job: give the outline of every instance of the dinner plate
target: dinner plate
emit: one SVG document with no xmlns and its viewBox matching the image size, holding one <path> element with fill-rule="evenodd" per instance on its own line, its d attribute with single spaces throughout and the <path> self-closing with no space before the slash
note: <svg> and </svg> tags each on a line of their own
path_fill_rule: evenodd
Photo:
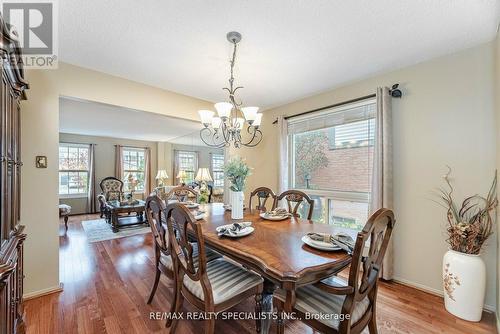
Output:
<svg viewBox="0 0 500 334">
<path fill-rule="evenodd" d="M 204 213 L 200 213 L 202 214 L 199 214 L 193 217 L 197 220 L 200 220 L 204 218 Z"/>
<path fill-rule="evenodd" d="M 275 221 L 279 221 L 284 220 L 289 218 L 289 214 L 277 216 L 271 215 L 270 217 L 267 213 L 263 212 L 265 213 L 260 213 L 259 216 L 264 219 L 267 220 Z"/>
<path fill-rule="evenodd" d="M 197 203 L 192 203 L 182 202 L 181 204 L 185 205 L 188 209 L 193 209 L 199 207 L 199 204 Z"/>
<path fill-rule="evenodd" d="M 318 241 L 312 239 L 308 236 L 306 235 L 302 237 L 302 241 L 306 244 L 316 249 L 327 251 L 341 250 L 341 247 L 326 242 Z"/>
<path fill-rule="evenodd" d="M 225 237 L 229 237 L 236 238 L 242 237 L 250 234 L 254 231 L 254 227 L 250 226 L 249 226 L 242 229 L 240 230 L 237 235 L 230 235 L 224 234 Z M 216 228 L 217 233 L 218 232 L 223 228 L 228 228 L 226 227 L 231 225 L 224 225 Z"/>
</svg>

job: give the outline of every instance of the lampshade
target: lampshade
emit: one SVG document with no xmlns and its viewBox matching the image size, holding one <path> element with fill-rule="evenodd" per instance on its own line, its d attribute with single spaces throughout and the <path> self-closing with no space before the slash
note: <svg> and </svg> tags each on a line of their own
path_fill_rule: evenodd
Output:
<svg viewBox="0 0 500 334">
<path fill-rule="evenodd" d="M 216 103 L 214 106 L 217 111 L 219 117 L 223 119 L 229 117 L 233 106 L 231 103 L 225 102 L 219 102 L 221 103 Z"/>
<path fill-rule="evenodd" d="M 176 178 L 178 178 L 182 180 L 183 179 L 187 178 L 187 174 L 184 170 L 180 170 L 177 175 Z"/>
<path fill-rule="evenodd" d="M 256 118 L 256 116 L 259 110 L 259 107 L 245 107 L 241 108 L 243 114 L 247 122 L 248 121 L 251 125 L 253 122 Z"/>
<path fill-rule="evenodd" d="M 156 177 L 157 181 L 159 178 L 160 180 L 169 178 L 167 173 L 166 170 L 161 169 L 159 170 L 158 171 Z"/>
<path fill-rule="evenodd" d="M 208 168 L 199 168 L 195 179 L 197 181 L 212 182 L 213 180 L 211 176 Z"/>
<path fill-rule="evenodd" d="M 261 124 L 262 118 L 262 114 L 257 112 L 256 117 L 253 123 L 251 124 L 255 127 L 259 127 Z"/>
<path fill-rule="evenodd" d="M 220 125 L 222 121 L 220 117 L 213 117 L 212 122 L 212 127 L 215 129 L 219 128 Z"/>
<path fill-rule="evenodd" d="M 207 127 L 210 123 L 211 124 L 214 113 L 213 111 L 207 110 L 199 110 L 198 112 L 200 116 L 202 124 Z"/>
</svg>

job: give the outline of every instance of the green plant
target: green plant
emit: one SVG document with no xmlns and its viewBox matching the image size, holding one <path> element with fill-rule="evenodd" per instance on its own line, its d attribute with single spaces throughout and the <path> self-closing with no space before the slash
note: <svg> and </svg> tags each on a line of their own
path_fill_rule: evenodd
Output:
<svg viewBox="0 0 500 334">
<path fill-rule="evenodd" d="M 230 189 L 236 192 L 243 191 L 245 186 L 246 179 L 251 173 L 250 168 L 242 158 L 238 156 L 231 158 L 229 162 L 224 166 L 224 172 L 226 176 L 231 183 Z"/>
<path fill-rule="evenodd" d="M 493 233 L 493 215 L 498 203 L 496 190 L 497 186 L 497 175 L 496 172 L 491 186 L 486 198 L 478 195 L 469 196 L 458 206 L 453 197 L 453 193 L 454 189 L 449 179 L 452 170 L 448 166 L 448 171 L 444 178 L 448 186 L 447 190 L 440 189 L 441 204 L 447 211 L 448 228 L 447 226 L 448 239 L 447 240 L 452 250 L 469 254 L 479 254 L 482 247 L 485 242 Z"/>
<path fill-rule="evenodd" d="M 328 166 L 328 159 L 325 152 L 328 150 L 328 138 L 324 131 L 313 131 L 300 134 L 295 136 L 295 149 L 296 185 L 297 187 L 306 188 L 314 188 L 309 182 L 313 174 L 320 169 Z"/>
</svg>

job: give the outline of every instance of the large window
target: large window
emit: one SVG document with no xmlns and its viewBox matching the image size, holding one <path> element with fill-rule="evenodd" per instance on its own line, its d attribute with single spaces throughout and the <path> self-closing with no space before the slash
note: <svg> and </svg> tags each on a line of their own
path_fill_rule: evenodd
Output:
<svg viewBox="0 0 500 334">
<path fill-rule="evenodd" d="M 290 188 L 302 190 L 310 195 L 315 201 L 313 220 L 334 225 L 338 231 L 342 231 L 353 235 L 362 229 L 368 217 L 372 170 L 376 104 L 373 99 L 362 103 L 348 105 L 340 108 L 331 109 L 323 112 L 290 119 L 288 127 L 289 139 L 288 143 L 290 160 L 289 164 Z"/>
<path fill-rule="evenodd" d="M 124 182 L 124 190 L 127 191 L 133 190 L 139 192 L 144 192 L 145 168 L 145 149 L 139 148 L 132 148 L 124 147 L 123 150 L 122 165 L 123 175 L 122 179 Z"/>
<path fill-rule="evenodd" d="M 224 165 L 224 156 L 223 154 L 219 154 L 213 153 L 212 156 L 212 160 L 211 164 L 212 174 L 214 182 L 213 183 L 214 187 L 224 187 L 224 173 L 223 169 Z"/>
<path fill-rule="evenodd" d="M 59 143 L 59 194 L 63 197 L 79 197 L 86 196 L 88 191 L 89 165 L 89 145 L 80 144 Z"/>
<path fill-rule="evenodd" d="M 177 176 L 182 170 L 184 173 L 184 180 L 178 180 L 188 184 L 194 182 L 195 174 L 198 168 L 198 156 L 197 152 L 191 151 L 176 151 L 176 161 L 177 167 L 176 165 Z"/>
</svg>

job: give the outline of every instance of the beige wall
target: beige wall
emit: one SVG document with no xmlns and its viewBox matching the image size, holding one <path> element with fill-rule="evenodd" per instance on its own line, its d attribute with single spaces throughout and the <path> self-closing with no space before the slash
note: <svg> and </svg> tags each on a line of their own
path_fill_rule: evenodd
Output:
<svg viewBox="0 0 500 334">
<path fill-rule="evenodd" d="M 376 86 L 389 86 L 395 83 L 401 83 L 405 96 L 401 99 L 393 99 L 394 135 L 394 208 L 398 222 L 394 232 L 395 256 L 395 275 L 398 280 L 437 292 L 442 292 L 441 272 L 442 258 L 447 249 L 444 232 L 445 212 L 434 201 L 433 190 L 443 185 L 442 177 L 448 164 L 452 167 L 457 198 L 488 191 L 496 166 L 496 137 L 494 117 L 494 49 L 491 43 L 468 50 L 367 79 L 264 112 L 262 130 L 265 137 L 259 146 L 249 149 L 231 150 L 231 154 L 243 155 L 254 169 L 247 190 L 264 185 L 277 189 L 278 183 L 277 127 L 271 124 L 279 114 L 291 115 L 316 108 L 374 93 Z M 488 268 L 486 304 L 491 308 L 495 308 L 497 275 L 496 262 L 496 234 L 485 248 L 483 255 Z"/>
<path fill-rule="evenodd" d="M 158 159 L 157 142 L 123 139 L 107 137 L 90 136 L 71 134 L 59 133 L 59 142 L 79 143 L 88 144 L 96 144 L 95 150 L 96 184 L 96 192 L 100 193 L 99 183 L 104 178 L 110 176 L 115 176 L 115 145 L 138 147 L 149 147 L 151 150 L 151 158 L 152 188 L 156 185 L 155 177 L 157 173 Z M 86 213 L 86 205 L 87 201 L 86 197 L 82 198 L 63 198 L 59 198 L 59 203 L 69 204 L 72 208 L 72 214 L 77 214 Z M 143 194 L 137 197 L 143 198 Z"/>
<path fill-rule="evenodd" d="M 22 173 L 22 198 L 21 221 L 26 227 L 28 235 L 25 248 L 25 294 L 31 295 L 58 287 L 59 283 L 59 251 L 58 198 L 58 180 L 59 100 L 61 96 L 73 97 L 146 111 L 198 120 L 197 110 L 211 107 L 211 103 L 120 78 L 59 62 L 59 70 L 28 70 L 27 77 L 31 88 L 28 92 L 28 101 L 22 102 L 22 157 L 25 162 Z M 36 169 L 35 165 L 35 155 L 46 155 L 48 159 L 48 169 Z"/>
</svg>

